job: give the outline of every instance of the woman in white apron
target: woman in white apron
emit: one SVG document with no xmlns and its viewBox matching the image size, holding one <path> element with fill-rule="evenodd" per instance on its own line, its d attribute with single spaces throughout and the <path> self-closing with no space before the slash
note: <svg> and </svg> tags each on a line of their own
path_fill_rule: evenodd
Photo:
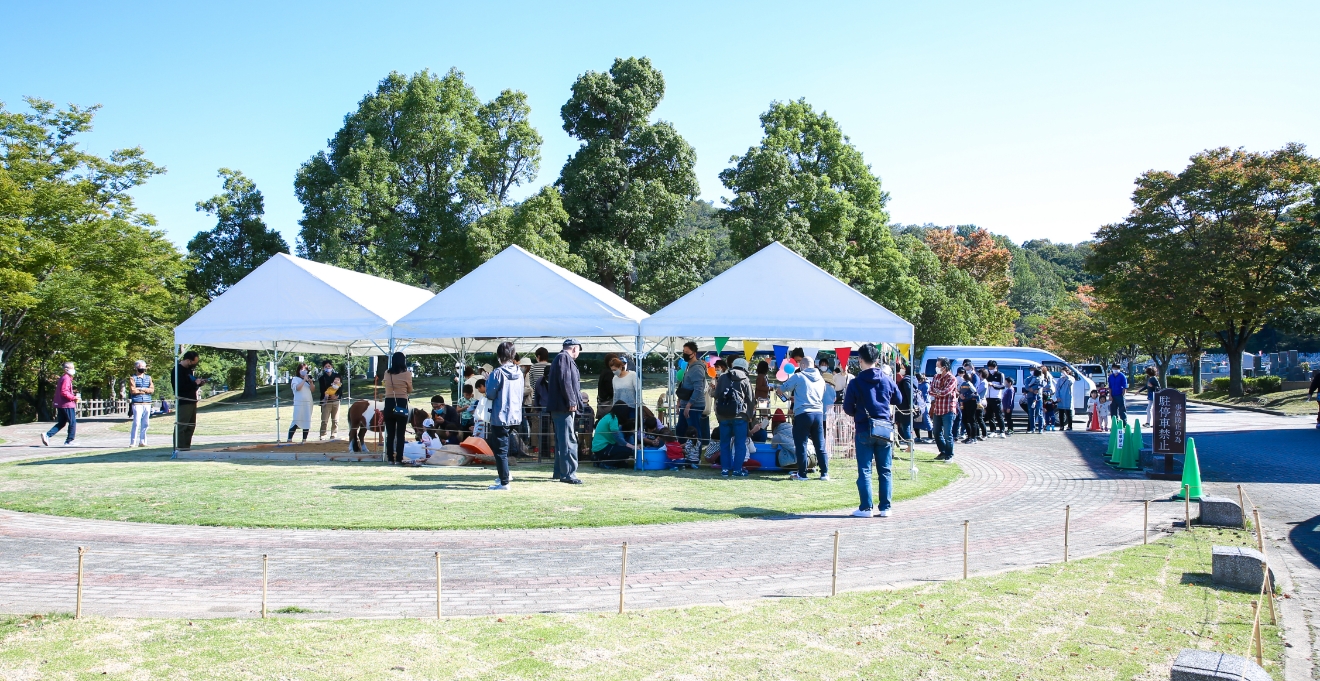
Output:
<svg viewBox="0 0 1320 681">
<path fill-rule="evenodd" d="M 313 394 L 308 367 L 305 363 L 299 363 L 294 378 L 291 378 L 290 385 L 294 395 L 293 403 L 294 405 L 293 414 L 287 440 L 291 444 L 296 429 L 302 428 L 302 442 L 306 442 L 311 424 L 313 399 Z"/>
</svg>

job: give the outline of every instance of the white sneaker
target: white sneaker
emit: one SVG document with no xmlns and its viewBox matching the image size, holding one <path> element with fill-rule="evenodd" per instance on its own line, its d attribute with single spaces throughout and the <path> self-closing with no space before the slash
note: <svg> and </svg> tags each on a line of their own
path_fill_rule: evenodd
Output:
<svg viewBox="0 0 1320 681">
<path fill-rule="evenodd" d="M 829 475 L 821 475 L 819 478 L 820 481 L 830 481 L 831 479 Z"/>
<path fill-rule="evenodd" d="M 49 446 L 49 438 L 44 432 L 40 434 L 40 440 L 43 446 Z M 1317 427 L 1320 427 L 1319 423 Z"/>
<path fill-rule="evenodd" d="M 64 446 L 68 447 L 75 446 L 80 446 L 79 442 L 75 440 L 69 440 L 64 443 L 63 447 Z"/>
<path fill-rule="evenodd" d="M 878 517 L 885 518 L 890 517 L 891 511 L 889 510 L 881 510 L 874 514 Z"/>
<path fill-rule="evenodd" d="M 801 476 L 796 472 L 792 472 L 790 475 L 790 480 L 799 481 L 805 481 L 809 479 L 805 476 Z"/>
<path fill-rule="evenodd" d="M 861 518 L 870 518 L 874 516 L 873 511 L 869 509 L 864 510 L 860 509 L 852 512 L 851 516 Z"/>
<path fill-rule="evenodd" d="M 499 484 L 488 486 L 488 490 L 495 491 L 510 491 L 510 485 Z"/>
</svg>

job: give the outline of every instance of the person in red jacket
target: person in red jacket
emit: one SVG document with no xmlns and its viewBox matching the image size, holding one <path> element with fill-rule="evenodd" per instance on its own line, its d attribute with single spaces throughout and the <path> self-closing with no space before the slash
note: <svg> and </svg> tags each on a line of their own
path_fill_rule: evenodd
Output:
<svg viewBox="0 0 1320 681">
<path fill-rule="evenodd" d="M 43 445 L 48 446 L 50 438 L 57 434 L 67 424 L 68 428 L 65 446 L 71 446 L 76 445 L 76 417 L 78 397 L 73 389 L 72 381 L 76 371 L 74 363 L 66 361 L 62 366 L 64 372 L 57 381 L 53 401 L 53 405 L 57 413 L 57 421 L 55 426 L 45 433 L 41 434 L 40 438 Z"/>
</svg>

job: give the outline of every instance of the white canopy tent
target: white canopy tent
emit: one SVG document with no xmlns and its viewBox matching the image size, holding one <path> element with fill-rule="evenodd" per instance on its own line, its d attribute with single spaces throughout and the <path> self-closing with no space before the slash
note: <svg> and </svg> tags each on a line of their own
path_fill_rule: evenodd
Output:
<svg viewBox="0 0 1320 681">
<path fill-rule="evenodd" d="M 174 329 L 175 351 L 187 344 L 239 350 L 262 350 L 271 352 L 276 362 L 283 353 L 334 354 L 349 356 L 384 355 L 403 348 L 392 338 L 392 326 L 398 319 L 434 296 L 429 290 L 281 253 L 276 254 Z M 409 346 L 413 353 L 446 352 L 446 348 Z M 276 389 L 277 433 L 279 437 L 279 397 Z"/>
</svg>

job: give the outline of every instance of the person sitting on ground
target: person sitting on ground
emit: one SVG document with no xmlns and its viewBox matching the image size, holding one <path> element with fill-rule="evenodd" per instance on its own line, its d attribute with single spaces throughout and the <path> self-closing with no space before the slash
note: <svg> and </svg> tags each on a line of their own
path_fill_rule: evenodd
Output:
<svg viewBox="0 0 1320 681">
<path fill-rule="evenodd" d="M 437 394 L 431 398 L 431 417 L 437 428 L 437 435 L 446 442 L 452 444 L 458 444 L 462 435 L 462 427 L 460 414 L 454 406 L 445 404 L 444 396 Z"/>
<path fill-rule="evenodd" d="M 637 447 L 628 441 L 624 435 L 627 416 L 631 411 L 623 401 L 617 401 L 610 410 L 599 420 L 593 433 L 592 446 L 593 460 L 596 467 L 609 469 L 614 468 L 636 456 Z"/>
<path fill-rule="evenodd" d="M 653 412 L 648 407 L 643 406 L 643 442 L 645 447 L 651 448 L 662 447 L 670 441 L 675 440 L 667 425 L 657 419 Z"/>
<path fill-rule="evenodd" d="M 755 396 L 757 400 L 758 407 L 765 408 L 769 406 L 770 389 L 769 380 L 770 368 L 768 362 L 762 360 L 757 363 L 756 371 Z"/>
<path fill-rule="evenodd" d="M 685 460 L 691 468 L 695 469 L 700 465 L 702 449 L 699 434 L 695 427 L 689 426 L 685 434 L 685 440 L 683 444 Z"/>
<path fill-rule="evenodd" d="M 770 443 L 776 450 L 776 456 L 778 459 L 778 452 L 782 451 L 792 456 L 795 462 L 798 455 L 793 423 L 786 420 L 776 422 L 772 425 L 773 433 Z M 796 475 L 795 471 L 792 475 Z"/>
</svg>

